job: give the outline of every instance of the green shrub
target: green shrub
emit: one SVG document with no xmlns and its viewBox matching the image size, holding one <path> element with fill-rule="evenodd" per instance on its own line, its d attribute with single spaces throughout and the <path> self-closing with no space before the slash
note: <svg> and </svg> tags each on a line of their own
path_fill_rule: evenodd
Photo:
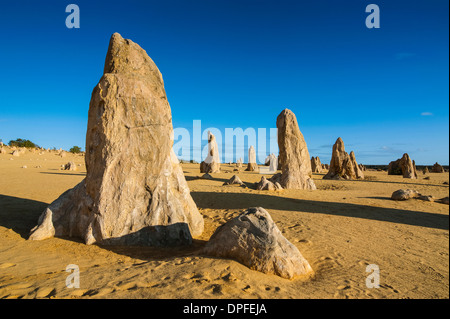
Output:
<svg viewBox="0 0 450 319">
<path fill-rule="evenodd" d="M 33 148 L 39 147 L 39 146 L 29 140 L 26 140 L 24 139 L 19 138 L 15 140 L 11 140 L 8 144 L 10 146 L 20 147 Z"/>
<path fill-rule="evenodd" d="M 81 153 L 81 148 L 78 146 L 74 146 L 68 151 L 75 154 L 80 153 Z"/>
</svg>

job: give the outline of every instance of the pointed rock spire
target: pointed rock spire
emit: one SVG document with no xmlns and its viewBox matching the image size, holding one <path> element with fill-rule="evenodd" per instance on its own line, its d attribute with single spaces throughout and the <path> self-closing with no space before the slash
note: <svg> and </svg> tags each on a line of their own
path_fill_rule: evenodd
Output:
<svg viewBox="0 0 450 319">
<path fill-rule="evenodd" d="M 142 245 L 174 245 L 189 244 L 194 236 L 200 235 L 203 230 L 203 220 L 192 198 L 180 165 L 173 151 L 173 132 L 171 110 L 165 92 L 161 74 L 155 64 L 141 47 L 130 40 L 124 39 L 116 32 L 111 38 L 105 62 L 104 74 L 93 91 L 89 108 L 88 125 L 86 139 L 86 178 L 74 188 L 64 193 L 46 209 L 39 220 L 38 224 L 31 232 L 30 239 L 39 240 L 54 236 L 80 237 L 88 244 L 99 242 L 107 244 Z"/>
</svg>

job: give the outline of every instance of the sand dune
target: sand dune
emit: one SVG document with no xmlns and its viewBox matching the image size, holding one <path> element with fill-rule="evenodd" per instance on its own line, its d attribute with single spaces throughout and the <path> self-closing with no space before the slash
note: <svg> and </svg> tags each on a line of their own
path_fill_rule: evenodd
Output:
<svg viewBox="0 0 450 319">
<path fill-rule="evenodd" d="M 449 205 L 418 200 L 399 202 L 390 199 L 392 192 L 401 188 L 410 188 L 439 199 L 449 195 L 448 185 L 442 183 L 449 180 L 449 173 L 430 173 L 431 179 L 410 180 L 384 172 L 366 171 L 366 180 L 358 181 L 322 180 L 323 174 L 312 174 L 317 191 L 294 190 L 272 191 L 259 191 L 252 189 L 252 184 L 260 180 L 261 175 L 256 172 L 241 171 L 238 175 L 250 188 L 221 185 L 234 174 L 235 165 L 221 164 L 222 173 L 212 174 L 213 180 L 197 179 L 201 175 L 198 164 L 182 164 L 192 196 L 204 218 L 205 230 L 192 246 L 175 248 L 88 246 L 75 238 L 56 238 L 40 241 L 26 241 L 29 232 L 46 206 L 66 190 L 73 187 L 83 179 L 86 172 L 83 156 L 70 154 L 62 158 L 55 152 L 34 153 L 27 152 L 18 157 L 0 153 L 0 298 L 449 298 Z M 236 261 L 208 257 L 201 255 L 201 249 L 217 227 L 249 207 L 264 206 L 287 239 L 298 247 L 315 271 L 314 278 L 289 280 L 251 270 Z M 66 267 L 71 263 L 80 267 L 80 288 L 66 289 Z M 380 267 L 380 288 L 366 288 L 366 267 L 371 263 Z M 77 171 L 62 171 L 60 166 L 72 160 L 77 165 Z"/>
</svg>

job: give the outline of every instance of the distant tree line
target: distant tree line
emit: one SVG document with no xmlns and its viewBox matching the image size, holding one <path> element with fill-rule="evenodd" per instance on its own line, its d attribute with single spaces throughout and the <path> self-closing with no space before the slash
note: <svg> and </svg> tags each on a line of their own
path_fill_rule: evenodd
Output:
<svg viewBox="0 0 450 319">
<path fill-rule="evenodd" d="M 17 140 L 10 140 L 8 144 L 9 146 L 14 147 L 37 148 L 39 148 L 39 146 L 33 142 L 29 140 L 20 138 L 15 139 Z M 81 147 L 77 146 L 73 146 L 69 151 L 70 152 L 76 154 L 80 153 L 82 152 Z M 53 147 L 53 150 L 57 150 L 56 147 Z M 2 142 L 1 138 L 0 141 L 1 142 Z"/>
</svg>

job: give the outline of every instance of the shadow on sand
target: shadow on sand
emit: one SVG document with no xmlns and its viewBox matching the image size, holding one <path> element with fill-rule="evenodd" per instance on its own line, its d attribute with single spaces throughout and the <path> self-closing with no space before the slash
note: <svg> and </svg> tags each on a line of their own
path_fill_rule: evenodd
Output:
<svg viewBox="0 0 450 319">
<path fill-rule="evenodd" d="M 187 182 L 188 181 L 198 180 L 211 181 L 218 181 L 224 183 L 229 181 L 229 177 L 228 179 L 224 178 L 219 178 L 213 177 L 210 179 L 204 179 L 200 177 L 201 175 L 197 176 L 185 176 Z M 230 179 L 233 175 L 230 174 Z"/>
<path fill-rule="evenodd" d="M 79 176 L 86 176 L 86 173 L 66 173 L 62 172 L 58 173 L 54 172 L 39 172 L 42 174 L 60 175 Z"/>
<path fill-rule="evenodd" d="M 448 188 L 449 186 L 448 185 L 438 184 L 425 184 L 421 183 L 405 182 L 394 181 L 376 180 L 372 180 L 367 179 L 363 180 L 352 180 L 352 182 L 359 182 L 378 183 L 388 183 L 393 184 L 408 185 L 427 186 L 446 187 Z M 406 179 L 409 181 L 411 181 L 411 179 Z"/>
<path fill-rule="evenodd" d="M 48 205 L 48 203 L 40 202 L 38 201 L 3 195 L 0 194 L 0 226 L 10 229 L 19 234 L 23 238 L 27 239 L 30 231 L 37 223 L 39 217 L 44 210 Z"/>
<path fill-rule="evenodd" d="M 193 239 L 191 245 L 184 245 L 164 247 L 158 246 L 142 246 L 139 239 L 158 230 L 159 234 L 155 237 L 156 241 L 159 237 L 164 236 L 164 231 L 166 227 L 160 226 L 158 227 L 148 227 L 139 232 L 125 236 L 119 240 L 120 244 L 116 244 L 114 240 L 96 245 L 103 249 L 111 251 L 118 254 L 144 260 L 163 260 L 184 257 L 200 256 L 206 241 Z M 0 194 L 0 226 L 10 229 L 21 236 L 24 239 L 28 239 L 31 229 L 36 226 L 40 215 L 46 209 L 49 204 L 44 202 L 3 195 Z M 68 237 L 64 236 L 59 238 L 85 245 L 82 239 L 75 237 Z M 175 225 L 178 232 L 190 232 L 182 225 Z M 174 238 L 172 245 L 178 245 L 178 238 Z M 127 246 L 122 243 L 133 245 L 136 246 Z"/>
<path fill-rule="evenodd" d="M 192 197 L 197 204 L 199 208 L 216 209 L 230 209 L 243 210 L 252 207 L 262 207 L 270 211 L 270 209 L 322 214 L 366 219 L 432 228 L 447 230 L 449 229 L 449 216 L 446 215 L 416 211 L 377 207 L 347 203 L 316 201 L 288 198 L 262 194 L 242 193 L 217 193 L 212 196 L 207 192 L 191 192 Z M 437 202 L 436 205 L 444 205 Z"/>
<path fill-rule="evenodd" d="M 449 230 L 449 216 L 446 215 L 416 211 L 377 207 L 346 203 L 317 201 L 280 197 L 273 195 L 245 193 L 215 193 L 213 197 L 209 192 L 190 192 L 193 198 L 199 208 L 218 209 L 231 209 L 242 210 L 252 207 L 262 207 L 268 210 L 281 210 L 359 218 L 445 230 Z M 0 195 L 0 226 L 11 229 L 27 240 L 30 231 L 37 223 L 39 216 L 48 205 L 47 203 L 4 195 Z M 153 260 L 193 256 L 200 256 L 206 241 L 194 239 L 191 245 L 175 247 L 152 247 L 112 245 L 97 244 L 102 248 L 120 254 L 135 258 L 146 260 Z M 81 243 L 80 238 L 63 238 L 68 240 Z"/>
</svg>

